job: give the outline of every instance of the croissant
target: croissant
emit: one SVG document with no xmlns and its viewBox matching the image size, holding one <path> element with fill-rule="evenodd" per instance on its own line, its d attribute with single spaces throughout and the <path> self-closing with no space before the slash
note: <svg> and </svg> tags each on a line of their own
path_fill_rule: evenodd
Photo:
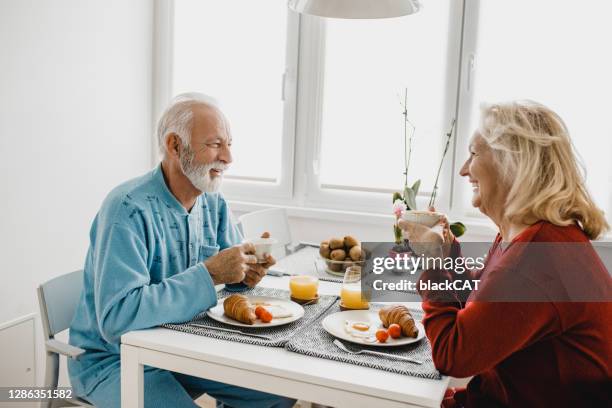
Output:
<svg viewBox="0 0 612 408">
<path fill-rule="evenodd" d="M 407 307 L 400 305 L 392 305 L 379 310 L 379 316 L 385 328 L 387 328 L 392 324 L 396 323 L 401 327 L 403 335 L 407 337 L 416 338 L 418 334 L 418 329 L 415 324 L 415 322 Z"/>
<path fill-rule="evenodd" d="M 224 311 L 225 315 L 240 322 L 252 325 L 256 321 L 256 317 L 253 305 L 249 301 L 247 297 L 239 294 L 234 294 L 224 299 Z"/>
</svg>

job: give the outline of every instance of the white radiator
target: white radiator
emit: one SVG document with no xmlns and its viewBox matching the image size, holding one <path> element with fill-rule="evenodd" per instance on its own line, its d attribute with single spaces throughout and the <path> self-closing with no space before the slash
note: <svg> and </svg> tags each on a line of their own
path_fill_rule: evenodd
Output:
<svg viewBox="0 0 612 408">
<path fill-rule="evenodd" d="M 0 325 L 0 386 L 8 387 L 11 386 L 36 386 L 36 359 L 35 332 L 36 314 L 31 314 Z"/>
</svg>

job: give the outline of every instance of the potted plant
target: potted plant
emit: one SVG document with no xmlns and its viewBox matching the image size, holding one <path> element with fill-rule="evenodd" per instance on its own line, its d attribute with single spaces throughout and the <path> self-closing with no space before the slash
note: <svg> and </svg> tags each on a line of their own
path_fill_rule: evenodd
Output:
<svg viewBox="0 0 612 408">
<path fill-rule="evenodd" d="M 394 233 L 395 245 L 392 252 L 396 254 L 410 253 L 410 249 L 408 240 L 404 240 L 401 228 L 398 226 L 398 222 L 402 217 L 406 211 L 417 211 L 416 199 L 422 180 L 418 180 L 410 186 L 408 184 L 408 176 L 410 161 L 412 150 L 412 141 L 416 128 L 408 119 L 407 104 L 407 88 L 404 91 L 404 101 L 400 103 L 403 109 L 402 113 L 404 120 L 404 185 L 402 193 L 396 191 L 393 195 L 393 205 L 392 210 L 396 220 L 393 227 Z M 447 154 L 455 127 L 456 120 L 454 118 L 449 129 L 445 136 L 446 142 L 437 172 L 434 184 L 428 205 L 428 209 L 434 207 L 437 195 L 439 178 L 446 154 Z M 464 225 L 460 222 L 455 222 L 450 225 L 451 232 L 457 237 L 463 235 L 466 229 Z M 410 135 L 408 132 L 409 125 L 411 129 Z"/>
</svg>

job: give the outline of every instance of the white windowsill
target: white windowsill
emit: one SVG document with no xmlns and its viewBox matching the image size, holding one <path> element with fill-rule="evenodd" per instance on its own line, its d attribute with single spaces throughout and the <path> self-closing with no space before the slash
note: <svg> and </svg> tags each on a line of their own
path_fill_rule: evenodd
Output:
<svg viewBox="0 0 612 408">
<path fill-rule="evenodd" d="M 394 222 L 394 216 L 385 214 L 366 212 L 347 211 L 331 209 L 299 206 L 292 206 L 254 202 L 228 200 L 229 205 L 232 210 L 236 212 L 249 212 L 271 208 L 286 208 L 289 217 L 293 217 L 318 220 L 340 222 L 356 223 L 370 225 L 388 225 Z M 493 223 L 485 219 L 479 219 L 474 217 L 462 216 L 453 216 L 451 213 L 450 218 L 451 222 L 456 221 L 460 221 L 464 223 L 469 231 L 470 235 L 487 236 L 494 236 L 497 232 Z"/>
<path fill-rule="evenodd" d="M 356 222 L 357 219 L 359 223 L 368 224 L 375 224 L 393 222 L 393 216 L 389 215 L 372 213 L 339 210 L 298 206 L 291 206 L 267 203 L 228 200 L 229 205 L 232 210 L 240 212 L 249 212 L 271 208 L 286 208 L 289 217 L 306 218 L 330 221 L 347 222 Z"/>
<path fill-rule="evenodd" d="M 301 218 L 334 222 L 339 222 L 356 223 L 370 225 L 387 225 L 393 222 L 394 218 L 392 215 L 366 212 L 347 211 L 323 208 L 281 205 L 268 203 L 227 200 L 232 211 L 244 213 L 271 208 L 286 208 L 289 217 Z M 462 215 L 457 215 L 449 214 L 450 222 L 459 221 L 466 225 L 469 236 L 482 236 L 484 237 L 493 236 L 498 232 L 495 226 L 492 222 L 485 218 Z M 612 231 L 596 242 L 599 246 L 608 247 L 612 247 Z"/>
</svg>

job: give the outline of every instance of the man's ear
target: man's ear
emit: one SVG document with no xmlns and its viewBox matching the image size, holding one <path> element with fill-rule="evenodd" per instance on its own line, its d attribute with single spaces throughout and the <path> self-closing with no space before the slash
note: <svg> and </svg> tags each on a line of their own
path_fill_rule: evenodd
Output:
<svg viewBox="0 0 612 408">
<path fill-rule="evenodd" d="M 179 155 L 180 145 L 181 141 L 178 135 L 174 133 L 170 133 L 166 138 L 165 146 L 168 155 L 173 157 L 177 157 L 177 159 Z"/>
</svg>

